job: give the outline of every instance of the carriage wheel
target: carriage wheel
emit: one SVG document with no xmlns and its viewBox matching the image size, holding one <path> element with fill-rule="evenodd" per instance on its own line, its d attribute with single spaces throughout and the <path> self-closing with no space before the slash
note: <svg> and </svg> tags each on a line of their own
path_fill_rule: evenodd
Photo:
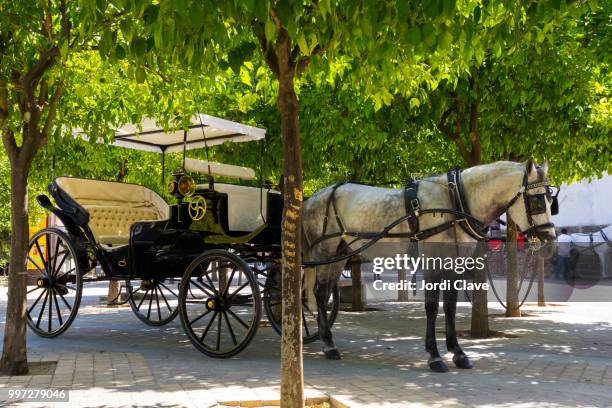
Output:
<svg viewBox="0 0 612 408">
<path fill-rule="evenodd" d="M 126 280 L 126 289 L 128 296 L 128 301 L 133 311 L 137 318 L 146 324 L 152 326 L 162 326 L 172 321 L 177 315 L 179 310 L 178 306 L 180 279 L 176 278 L 162 279 Z"/>
<path fill-rule="evenodd" d="M 68 235 L 59 229 L 47 228 L 36 233 L 31 239 L 27 258 L 28 264 L 28 282 L 26 299 L 27 323 L 36 334 L 42 337 L 55 337 L 63 333 L 71 324 L 76 316 L 80 304 L 82 293 L 82 273 L 78 265 L 76 252 Z"/>
<path fill-rule="evenodd" d="M 280 270 L 277 270 L 270 274 L 266 282 L 266 291 L 267 296 L 264 297 L 264 306 L 269 322 L 277 333 L 281 335 L 282 309 Z M 302 327 L 303 343 L 305 344 L 313 342 L 319 339 L 317 318 L 318 312 L 309 309 L 304 288 L 302 291 Z M 327 307 L 328 320 L 331 327 L 335 321 L 339 310 L 339 299 L 340 299 L 338 286 L 334 285 Z M 302 272 L 302 288 L 304 285 L 304 275 Z"/>
<path fill-rule="evenodd" d="M 190 264 L 181 280 L 179 307 L 182 326 L 193 345 L 206 355 L 216 358 L 229 358 L 241 352 L 250 342 L 256 333 L 261 314 L 261 299 L 257 279 L 246 262 L 239 257 L 224 250 L 211 250 L 205 252 Z"/>
</svg>

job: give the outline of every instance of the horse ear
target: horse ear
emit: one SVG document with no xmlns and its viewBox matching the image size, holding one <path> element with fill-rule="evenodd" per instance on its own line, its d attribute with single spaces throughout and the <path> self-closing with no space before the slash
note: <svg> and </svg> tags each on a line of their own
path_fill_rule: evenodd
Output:
<svg viewBox="0 0 612 408">
<path fill-rule="evenodd" d="M 532 158 L 529 158 L 525 163 L 525 169 L 528 175 L 532 173 L 535 169 L 535 164 Z"/>
<path fill-rule="evenodd" d="M 548 161 L 546 160 L 542 163 L 541 168 L 544 174 L 547 174 L 548 170 Z"/>
</svg>

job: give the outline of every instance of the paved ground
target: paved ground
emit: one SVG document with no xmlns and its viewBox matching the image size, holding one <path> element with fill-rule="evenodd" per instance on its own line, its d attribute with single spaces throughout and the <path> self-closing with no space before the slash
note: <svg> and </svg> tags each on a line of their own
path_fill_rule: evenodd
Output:
<svg viewBox="0 0 612 408">
<path fill-rule="evenodd" d="M 452 368 L 448 374 L 433 374 L 427 369 L 423 352 L 424 314 L 421 303 L 379 303 L 371 306 L 381 310 L 361 313 L 342 312 L 335 326 L 335 338 L 344 358 L 340 361 L 328 361 L 323 358 L 319 343 L 306 346 L 304 354 L 305 378 L 310 396 L 329 394 L 350 407 L 474 406 L 571 407 L 612 406 L 612 303 L 579 303 L 542 308 L 526 307 L 530 316 L 517 319 L 493 318 L 492 329 L 518 336 L 476 340 L 463 339 L 462 344 L 475 364 L 475 370 L 462 371 Z M 279 338 L 270 327 L 261 327 L 255 339 L 247 349 L 237 357 L 227 360 L 210 359 L 196 351 L 183 333 L 178 320 L 162 328 L 148 327 L 136 319 L 129 308 L 108 309 L 97 305 L 101 291 L 89 287 L 85 291 L 84 304 L 72 327 L 57 339 L 44 339 L 28 333 L 29 361 L 59 361 L 54 374 L 14 377 L 0 377 L 0 387 L 66 386 L 72 388 L 70 404 L 58 402 L 57 406 L 113 407 L 119 406 L 196 407 L 215 407 L 218 401 L 256 400 L 262 401 L 278 399 Z M 467 328 L 469 323 L 469 306 L 459 307 L 458 328 Z M 0 316 L 4 316 L 5 296 L 3 292 L 0 299 Z M 440 331 L 445 326 L 440 319 Z"/>
</svg>

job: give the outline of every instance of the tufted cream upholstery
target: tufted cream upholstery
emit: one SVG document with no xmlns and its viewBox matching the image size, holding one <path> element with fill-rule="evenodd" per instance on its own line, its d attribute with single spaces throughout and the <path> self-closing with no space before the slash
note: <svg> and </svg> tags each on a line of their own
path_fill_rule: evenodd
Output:
<svg viewBox="0 0 612 408">
<path fill-rule="evenodd" d="M 89 225 L 98 243 L 115 246 L 128 244 L 130 227 L 136 221 L 161 220 L 169 218 L 169 206 L 157 193 L 145 187 L 132 184 L 66 177 L 60 177 L 56 179 L 56 184 L 89 212 L 90 218 Z"/>
</svg>

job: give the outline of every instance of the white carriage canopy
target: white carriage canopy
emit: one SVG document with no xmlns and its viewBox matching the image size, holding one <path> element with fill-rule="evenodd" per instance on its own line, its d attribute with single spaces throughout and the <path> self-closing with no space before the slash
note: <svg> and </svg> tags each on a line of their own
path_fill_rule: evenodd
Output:
<svg viewBox="0 0 612 408">
<path fill-rule="evenodd" d="M 163 190 L 165 175 L 165 153 L 183 152 L 194 149 L 205 148 L 229 142 L 243 142 L 264 140 L 266 130 L 200 113 L 192 116 L 187 129 L 181 128 L 167 131 L 156 123 L 154 119 L 145 117 L 140 124 L 127 124 L 115 129 L 115 135 L 111 145 L 149 152 L 161 153 L 161 185 Z M 217 183 L 214 188 L 228 195 L 228 223 L 231 230 L 252 231 L 264 224 L 267 214 L 267 207 L 260 204 L 267 194 L 279 194 L 275 191 L 264 191 L 260 188 Z M 245 180 L 254 180 L 257 176 L 252 168 L 189 158 L 183 156 L 183 167 L 186 171 L 203 174 Z M 81 130 L 75 130 L 74 136 L 86 139 L 89 137 Z M 122 237 L 124 242 L 128 237 Z"/>
<path fill-rule="evenodd" d="M 111 145 L 149 152 L 162 153 L 162 185 L 165 165 L 163 156 L 167 153 L 183 152 L 189 150 L 209 147 L 229 142 L 244 142 L 261 140 L 265 139 L 265 129 L 247 125 L 200 113 L 191 117 L 189 125 L 187 129 L 180 128 L 168 131 L 158 125 L 153 118 L 144 117 L 140 124 L 127 124 L 115 129 L 115 134 Z M 210 174 L 214 176 L 220 176 L 238 178 L 245 180 L 255 179 L 255 173 L 253 169 L 245 167 L 185 158 L 184 167 L 189 171 Z M 78 128 L 74 133 L 75 137 L 88 138 L 87 134 Z"/>
<path fill-rule="evenodd" d="M 154 119 L 144 117 L 140 124 L 127 124 L 115 130 L 115 137 L 112 143 L 114 145 L 140 150 L 161 153 L 181 152 L 184 148 L 189 150 L 222 144 L 227 141 L 232 142 L 242 142 L 260 140 L 265 138 L 265 129 L 254 127 L 204 114 L 196 114 L 190 120 L 190 124 L 187 130 L 181 129 L 167 131 L 157 125 Z"/>
</svg>

